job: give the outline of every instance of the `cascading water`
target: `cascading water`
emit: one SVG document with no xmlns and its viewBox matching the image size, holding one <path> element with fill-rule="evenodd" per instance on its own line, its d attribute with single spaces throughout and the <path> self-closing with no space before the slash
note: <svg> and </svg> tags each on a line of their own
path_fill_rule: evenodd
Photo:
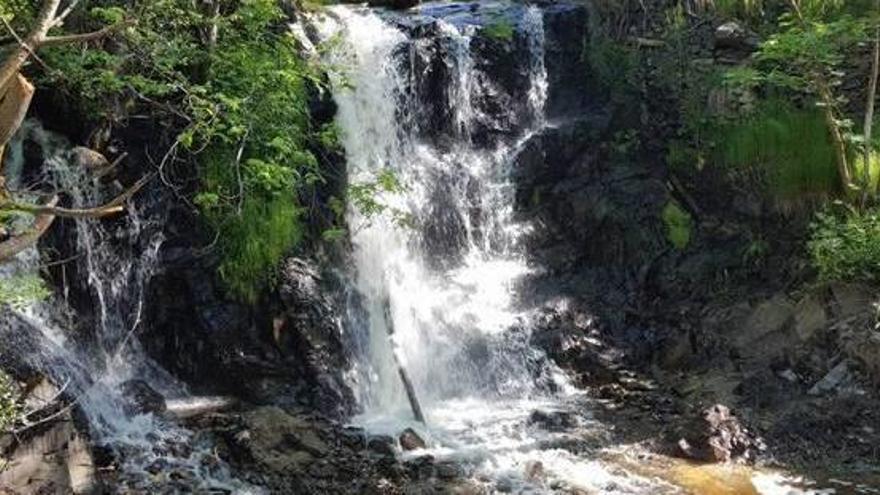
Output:
<svg viewBox="0 0 880 495">
<path fill-rule="evenodd" d="M 326 40 L 341 35 L 345 41 L 328 55 L 329 66 L 345 68 L 336 77 L 337 120 L 347 157 L 350 183 L 369 181 L 391 169 L 404 190 L 379 198 L 395 214 L 366 219 L 356 208 L 350 208 L 348 220 L 352 230 L 354 284 L 360 295 L 361 318 L 352 321 L 353 333 L 361 338 L 361 358 L 354 381 L 364 413 L 356 420 L 374 431 L 394 432 L 414 424 L 395 362 L 395 354 L 411 377 L 427 417 L 427 435 L 435 440 L 435 454 L 460 458 L 497 481 L 526 483 L 521 466 L 530 459 L 543 460 L 558 470 L 581 469 L 594 475 L 585 486 L 594 487 L 612 479 L 598 464 L 574 460 L 561 450 L 532 451 L 535 444 L 548 440 L 528 428 L 528 415 L 537 408 L 557 408 L 562 400 L 551 392 L 568 386 L 540 351 L 531 347 L 527 313 L 514 305 L 518 281 L 530 272 L 521 241 L 529 226 L 516 220 L 510 165 L 521 144 L 545 122 L 544 107 L 548 93 L 543 16 L 538 6 L 522 7 L 516 32 L 525 38 L 527 84 L 524 93 L 513 96 L 526 102 L 524 113 L 501 116 L 517 122 L 515 130 L 495 144 L 475 144 L 472 129 L 495 118 L 482 111 L 477 101 L 500 92 L 490 74 L 480 73 L 471 47 L 480 26 L 436 20 L 440 48 L 408 35 L 405 30 L 371 12 L 336 7 L 321 26 Z M 438 140 L 426 126 L 425 103 L 419 92 L 424 69 L 440 56 L 445 70 L 445 112 L 452 125 L 445 139 Z M 401 214 L 410 220 L 403 227 L 393 219 Z M 430 45 L 435 52 L 421 53 Z M 646 482 L 635 480 L 632 487 Z"/>
<path fill-rule="evenodd" d="M 92 440 L 122 453 L 122 479 L 118 482 L 135 490 L 146 488 L 159 480 L 147 470 L 188 473 L 202 489 L 221 489 L 248 492 L 249 488 L 233 479 L 224 465 L 215 461 L 208 446 L 197 446 L 192 432 L 154 415 L 131 413 L 122 394 L 123 383 L 135 379 L 145 381 L 168 397 L 186 397 L 186 389 L 145 355 L 136 336 L 144 308 L 146 284 L 156 268 L 158 251 L 163 241 L 160 219 L 147 213 L 144 201 L 128 204 L 126 221 L 111 223 L 95 219 L 81 218 L 75 220 L 76 258 L 65 261 L 76 263 L 76 271 L 84 280 L 89 291 L 94 318 L 93 331 L 82 332 L 87 338 L 78 338 L 74 329 L 80 327 L 66 301 L 67 291 L 46 301 L 5 309 L 13 325 L 30 336 L 36 335 L 36 348 L 24 356 L 33 368 L 42 371 L 64 390 L 88 419 Z M 54 189 L 68 194 L 72 208 L 83 208 L 105 203 L 108 199 L 107 186 L 84 169 L 74 166 L 70 159 L 71 146 L 62 138 L 44 130 L 37 122 L 27 121 L 13 141 L 5 169 L 12 189 L 20 186 L 26 140 L 36 144 L 41 150 L 44 174 Z M 38 274 L 42 262 L 36 248 L 30 248 L 10 263 L 0 266 L 0 278 Z"/>
</svg>

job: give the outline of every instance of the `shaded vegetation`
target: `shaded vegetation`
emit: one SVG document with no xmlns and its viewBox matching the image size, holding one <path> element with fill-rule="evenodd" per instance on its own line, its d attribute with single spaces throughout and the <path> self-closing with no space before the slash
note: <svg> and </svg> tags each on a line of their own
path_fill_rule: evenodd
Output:
<svg viewBox="0 0 880 495">
<path fill-rule="evenodd" d="M 841 214 L 835 214 L 829 211 L 819 213 L 811 229 L 811 238 L 808 245 L 813 264 L 818 269 L 820 280 L 829 281 L 880 283 L 880 210 L 873 209 L 863 212 L 851 210 Z"/>
</svg>

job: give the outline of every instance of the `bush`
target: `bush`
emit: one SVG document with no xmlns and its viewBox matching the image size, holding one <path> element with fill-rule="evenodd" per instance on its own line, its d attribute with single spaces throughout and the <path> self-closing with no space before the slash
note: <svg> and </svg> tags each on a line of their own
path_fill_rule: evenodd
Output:
<svg viewBox="0 0 880 495">
<path fill-rule="evenodd" d="M 826 211 L 819 213 L 811 227 L 811 235 L 808 245 L 813 264 L 818 271 L 821 281 L 858 281 L 870 283 L 880 283 L 880 210 L 876 209 L 862 213 L 853 210 L 839 216 Z"/>
</svg>

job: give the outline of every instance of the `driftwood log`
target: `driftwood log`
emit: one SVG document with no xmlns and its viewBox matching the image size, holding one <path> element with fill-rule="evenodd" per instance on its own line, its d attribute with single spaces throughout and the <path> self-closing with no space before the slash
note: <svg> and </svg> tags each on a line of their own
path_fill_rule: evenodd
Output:
<svg viewBox="0 0 880 495">
<path fill-rule="evenodd" d="M 393 320 L 391 316 L 390 305 L 390 301 L 386 298 L 383 303 L 384 309 L 384 313 L 389 344 L 391 348 L 393 358 L 405 390 L 416 421 L 426 424 L 426 422 L 413 385 L 397 354 L 397 351 L 393 340 L 394 330 Z"/>
</svg>

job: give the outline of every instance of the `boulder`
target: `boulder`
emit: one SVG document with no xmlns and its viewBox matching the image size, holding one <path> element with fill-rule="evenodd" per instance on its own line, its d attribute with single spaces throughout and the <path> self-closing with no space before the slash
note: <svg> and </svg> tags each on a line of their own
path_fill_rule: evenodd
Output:
<svg viewBox="0 0 880 495">
<path fill-rule="evenodd" d="M 835 366 L 809 390 L 809 395 L 821 395 L 833 392 L 852 382 L 853 378 L 848 364 L 845 359 Z"/>
<path fill-rule="evenodd" d="M 85 170 L 92 174 L 103 175 L 111 165 L 108 159 L 102 154 L 89 148 L 78 146 L 73 148 L 69 152 L 69 158 L 74 166 Z"/>
<path fill-rule="evenodd" d="M 678 454 L 684 457 L 705 462 L 725 462 L 733 460 L 752 460 L 757 453 L 765 448 L 762 440 L 749 432 L 731 412 L 725 405 L 717 404 L 702 411 L 700 418 L 691 425 L 691 430 L 677 442 Z"/>
<path fill-rule="evenodd" d="M 417 0 L 369 0 L 368 3 L 370 7 L 381 7 L 396 10 L 402 10 L 409 9 L 418 5 L 421 1 Z"/>
<path fill-rule="evenodd" d="M 714 34 L 714 43 L 716 49 L 722 49 L 733 50 L 743 52 L 751 52 L 758 48 L 760 41 L 759 37 L 753 32 L 741 24 L 735 21 L 729 21 L 717 27 Z"/>
<path fill-rule="evenodd" d="M 424 449 L 426 447 L 426 443 L 412 428 L 407 428 L 399 435 L 399 442 L 403 450 L 408 451 L 420 449 Z"/>
<path fill-rule="evenodd" d="M 153 413 L 158 414 L 164 413 L 166 409 L 166 404 L 164 396 L 151 387 L 145 380 L 134 379 L 124 382 L 120 387 L 126 413 L 132 415 Z"/>
<path fill-rule="evenodd" d="M 819 331 L 826 327 L 828 323 L 828 317 L 824 305 L 820 299 L 813 295 L 808 295 L 798 302 L 795 308 L 794 321 L 794 330 L 800 340 L 804 342 L 808 341 Z"/>
</svg>

